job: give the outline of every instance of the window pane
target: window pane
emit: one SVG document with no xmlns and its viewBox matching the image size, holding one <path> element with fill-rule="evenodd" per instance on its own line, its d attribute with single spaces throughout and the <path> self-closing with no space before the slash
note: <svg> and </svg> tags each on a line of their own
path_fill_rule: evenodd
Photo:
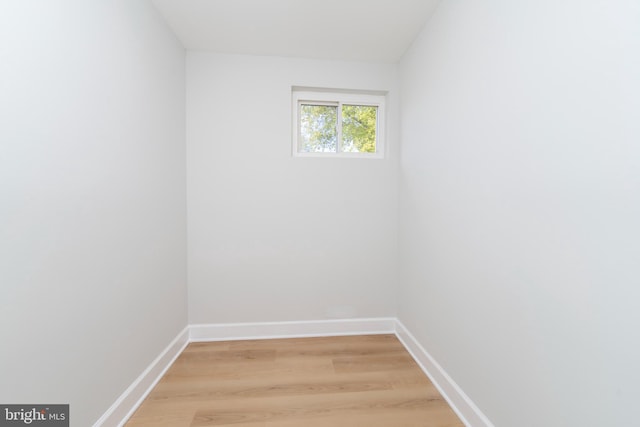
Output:
<svg viewBox="0 0 640 427">
<path fill-rule="evenodd" d="M 343 135 L 342 152 L 359 152 L 376 153 L 376 136 L 377 106 L 347 105 L 343 105 L 342 110 L 342 131 Z"/>
<path fill-rule="evenodd" d="M 337 106 L 315 105 L 310 105 L 302 104 L 300 110 L 300 144 L 299 151 L 308 153 L 313 152 L 337 152 L 337 129 L 336 125 L 337 119 Z"/>
</svg>

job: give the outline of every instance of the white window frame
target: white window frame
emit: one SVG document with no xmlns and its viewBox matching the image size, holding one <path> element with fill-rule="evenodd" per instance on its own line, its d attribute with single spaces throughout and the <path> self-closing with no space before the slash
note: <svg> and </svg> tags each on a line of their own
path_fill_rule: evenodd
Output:
<svg viewBox="0 0 640 427">
<path fill-rule="evenodd" d="M 292 152 L 294 157 L 302 157 L 349 158 L 358 158 L 381 159 L 385 158 L 385 106 L 386 96 L 380 92 L 352 92 L 337 90 L 297 90 L 293 88 L 292 93 L 292 110 L 293 114 L 292 123 Z M 299 143 L 301 138 L 300 111 L 302 104 L 321 105 L 334 105 L 338 107 L 338 122 L 337 126 L 338 138 L 337 153 L 319 152 L 299 152 Z M 376 134 L 376 153 L 344 152 L 339 151 L 342 138 L 341 119 L 341 109 L 343 104 L 354 105 L 373 106 L 377 107 Z"/>
</svg>

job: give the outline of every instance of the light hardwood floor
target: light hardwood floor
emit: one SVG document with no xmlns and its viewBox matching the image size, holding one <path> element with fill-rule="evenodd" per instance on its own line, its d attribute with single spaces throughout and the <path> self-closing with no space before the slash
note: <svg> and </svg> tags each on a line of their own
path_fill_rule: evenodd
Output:
<svg viewBox="0 0 640 427">
<path fill-rule="evenodd" d="M 363 336 L 190 343 L 129 421 L 126 427 L 190 427 L 213 426 L 258 427 L 458 427 L 464 426 L 394 335 Z"/>
</svg>

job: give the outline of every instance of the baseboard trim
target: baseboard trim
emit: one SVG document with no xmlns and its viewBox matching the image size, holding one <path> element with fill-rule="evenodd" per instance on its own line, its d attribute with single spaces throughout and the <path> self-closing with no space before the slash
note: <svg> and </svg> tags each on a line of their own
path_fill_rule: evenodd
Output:
<svg viewBox="0 0 640 427">
<path fill-rule="evenodd" d="M 463 391 L 447 373 L 425 349 L 400 321 L 396 319 L 396 335 L 424 372 L 430 379 L 445 399 L 467 427 L 495 427 L 492 423 Z"/>
<path fill-rule="evenodd" d="M 189 343 L 189 328 L 185 327 L 164 350 L 120 396 L 92 427 L 100 427 L 115 426 L 122 427 L 135 411 L 172 364 Z"/>
<path fill-rule="evenodd" d="M 352 319 L 305 321 L 275 322 L 217 324 L 194 324 L 189 327 L 190 342 L 234 340 L 288 338 L 308 337 L 377 334 L 393 334 L 395 330 L 396 318 L 363 318 L 361 319 Z"/>
</svg>

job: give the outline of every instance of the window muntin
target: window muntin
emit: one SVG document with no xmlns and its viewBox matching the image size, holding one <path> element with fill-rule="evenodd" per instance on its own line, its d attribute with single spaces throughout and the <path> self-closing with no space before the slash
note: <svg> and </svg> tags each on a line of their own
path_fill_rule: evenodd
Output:
<svg viewBox="0 0 640 427">
<path fill-rule="evenodd" d="M 293 155 L 303 157 L 343 157 L 382 158 L 384 154 L 384 95 L 324 91 L 318 92 L 293 90 L 293 97 L 293 143 Z"/>
</svg>

